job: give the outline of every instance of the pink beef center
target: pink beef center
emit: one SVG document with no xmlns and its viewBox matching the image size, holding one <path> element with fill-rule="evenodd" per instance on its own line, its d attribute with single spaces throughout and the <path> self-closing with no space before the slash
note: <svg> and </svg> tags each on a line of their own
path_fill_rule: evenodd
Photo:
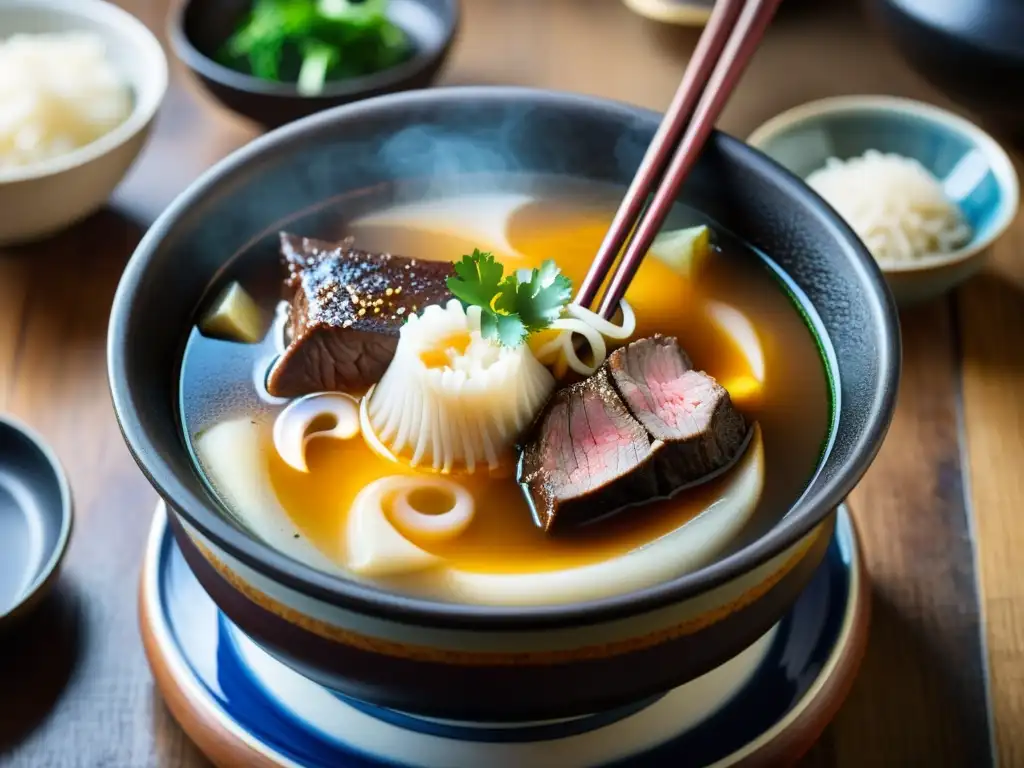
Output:
<svg viewBox="0 0 1024 768">
<path fill-rule="evenodd" d="M 570 407 L 559 405 L 550 414 L 549 422 L 559 423 L 560 427 L 548 436 L 552 450 L 546 452 L 545 469 L 550 474 L 563 476 L 567 482 L 578 489 L 587 489 L 610 476 L 616 476 L 638 464 L 640 460 L 634 443 L 636 438 L 623 429 L 611 416 L 600 397 L 586 397 L 582 399 L 573 397 Z M 563 428 L 569 416 L 567 429 Z"/>
<path fill-rule="evenodd" d="M 647 371 L 645 379 L 646 390 L 635 386 L 623 387 L 623 392 L 633 410 L 639 414 L 647 411 L 654 419 L 663 423 L 667 429 L 684 434 L 700 432 L 707 417 L 701 406 L 714 401 L 711 381 L 693 371 L 683 373 L 675 372 L 666 376 L 665 365 L 658 365 Z M 659 363 L 666 362 L 659 358 Z"/>
</svg>

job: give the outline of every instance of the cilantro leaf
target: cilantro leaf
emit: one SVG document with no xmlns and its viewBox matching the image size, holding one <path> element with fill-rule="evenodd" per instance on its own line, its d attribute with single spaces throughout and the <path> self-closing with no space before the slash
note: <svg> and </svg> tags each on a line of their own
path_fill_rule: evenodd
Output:
<svg viewBox="0 0 1024 768">
<path fill-rule="evenodd" d="M 498 305 L 500 309 L 512 307 L 530 333 L 542 330 L 548 327 L 560 317 L 565 306 L 570 301 L 572 292 L 572 283 L 559 269 L 553 260 L 547 260 L 538 268 L 532 270 L 530 277 L 526 282 L 520 282 L 517 275 L 512 275 L 503 284 L 503 293 Z"/>
<path fill-rule="evenodd" d="M 508 347 L 518 346 L 532 333 L 546 329 L 561 316 L 563 309 L 570 300 L 572 289 L 571 281 L 561 273 L 554 261 L 547 260 L 538 268 L 521 275 L 515 271 L 504 277 L 504 267 L 496 261 L 493 254 L 475 249 L 473 254 L 465 256 L 454 265 L 455 275 L 448 278 L 447 285 L 452 294 L 466 306 L 476 306 L 481 308 L 481 333 L 484 338 L 495 340 Z"/>
<path fill-rule="evenodd" d="M 495 312 L 481 311 L 481 334 L 483 338 L 496 341 L 504 346 L 514 348 L 523 342 L 528 335 L 527 330 L 517 315 L 502 314 Z"/>
<path fill-rule="evenodd" d="M 504 268 L 494 257 L 493 253 L 483 252 L 475 248 L 473 254 L 463 256 L 462 260 L 454 265 L 455 277 L 448 277 L 447 286 L 451 293 L 465 305 L 475 305 L 492 312 L 492 302 L 500 290 Z"/>
</svg>

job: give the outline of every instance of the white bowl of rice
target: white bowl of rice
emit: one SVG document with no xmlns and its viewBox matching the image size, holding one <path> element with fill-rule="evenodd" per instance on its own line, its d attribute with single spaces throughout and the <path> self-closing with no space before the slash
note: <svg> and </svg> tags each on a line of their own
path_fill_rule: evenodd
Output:
<svg viewBox="0 0 1024 768">
<path fill-rule="evenodd" d="M 980 270 L 993 244 L 1013 221 L 1019 206 L 1018 179 L 1011 160 L 995 140 L 971 122 L 949 112 L 924 103 L 888 96 L 847 96 L 811 102 L 782 113 L 753 132 L 747 141 L 801 178 L 839 213 L 864 242 L 886 277 L 898 304 L 904 307 L 941 296 Z"/>
<path fill-rule="evenodd" d="M 168 85 L 168 62 L 158 41 L 144 25 L 127 12 L 101 0 L 1 0 L 0 5 L 0 245 L 20 243 L 51 235 L 90 215 L 105 204 L 142 149 Z"/>
</svg>

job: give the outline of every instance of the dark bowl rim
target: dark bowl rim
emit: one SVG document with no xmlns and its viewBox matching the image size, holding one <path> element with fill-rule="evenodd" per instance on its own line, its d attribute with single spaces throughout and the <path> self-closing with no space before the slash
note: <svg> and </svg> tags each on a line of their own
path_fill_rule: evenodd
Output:
<svg viewBox="0 0 1024 768">
<path fill-rule="evenodd" d="M 221 64 L 198 49 L 185 32 L 184 20 L 187 11 L 196 0 L 178 0 L 169 12 L 166 27 L 167 37 L 175 54 L 191 71 L 212 82 L 240 93 L 263 97 L 293 99 L 315 102 L 359 97 L 359 95 L 396 87 L 433 67 L 446 56 L 458 32 L 461 21 L 461 0 L 445 0 L 451 12 L 444 16 L 438 15 L 444 23 L 444 33 L 437 44 L 417 50 L 412 57 L 396 65 L 370 74 L 328 83 L 319 94 L 301 94 L 294 83 L 269 81 L 237 71 Z"/>
<path fill-rule="evenodd" d="M 108 336 L 108 376 L 115 413 L 125 441 L 141 470 L 171 509 L 212 542 L 262 576 L 305 595 L 343 609 L 400 623 L 439 628 L 512 631 L 571 627 L 615 620 L 664 608 L 731 581 L 785 551 L 807 535 L 843 501 L 864 474 L 880 448 L 893 416 L 901 361 L 901 341 L 895 303 L 879 268 L 850 227 L 808 186 L 769 157 L 727 134 L 716 132 L 711 139 L 731 162 L 737 162 L 775 181 L 812 216 L 827 226 L 838 243 L 860 256 L 853 265 L 872 289 L 867 299 L 882 346 L 870 411 L 858 415 L 864 426 L 845 466 L 812 494 L 806 490 L 774 528 L 751 544 L 694 572 L 629 593 L 574 604 L 515 607 L 449 603 L 408 596 L 328 574 L 293 559 L 236 528 L 176 478 L 136 415 L 132 386 L 128 386 L 125 352 L 134 329 L 128 323 L 134 294 L 162 239 L 173 229 L 195 201 L 254 158 L 333 123 L 359 120 L 363 115 L 405 111 L 423 103 L 457 101 L 543 104 L 649 119 L 655 125 L 661 116 L 648 109 L 587 95 L 513 86 L 465 86 L 407 91 L 357 102 L 314 114 L 259 137 L 210 168 L 173 201 L 147 232 L 124 270 L 112 305 Z"/>
<path fill-rule="evenodd" d="M 0 628 L 32 609 L 51 587 L 59 572 L 68 549 L 74 528 L 74 500 L 67 473 L 55 450 L 40 433 L 23 421 L 13 416 L 0 414 L 0 430 L 8 430 L 24 437 L 53 472 L 52 484 L 57 489 L 60 501 L 60 529 L 56 540 L 47 555 L 45 562 L 13 604 L 6 609 L 0 609 Z"/>
</svg>

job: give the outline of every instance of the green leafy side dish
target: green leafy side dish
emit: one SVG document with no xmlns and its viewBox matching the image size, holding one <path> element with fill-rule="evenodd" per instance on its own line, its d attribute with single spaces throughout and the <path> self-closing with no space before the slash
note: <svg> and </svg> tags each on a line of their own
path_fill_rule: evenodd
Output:
<svg viewBox="0 0 1024 768">
<path fill-rule="evenodd" d="M 464 256 L 454 267 L 455 275 L 447 279 L 447 285 L 452 294 L 466 307 L 477 306 L 481 308 L 481 333 L 484 338 L 495 340 L 506 346 L 514 347 L 520 344 L 532 333 L 544 330 L 560 318 L 572 295 L 572 283 L 559 269 L 553 260 L 548 260 L 532 271 L 514 272 L 504 276 L 504 266 L 496 261 L 493 254 L 475 249 L 473 254 Z"/>
<path fill-rule="evenodd" d="M 301 94 L 314 95 L 322 92 L 326 83 L 372 74 L 402 63 L 412 55 L 412 45 L 407 35 L 387 18 L 387 0 L 256 0 L 251 10 L 220 51 L 218 58 L 224 65 L 268 81 L 296 83 Z"/>
</svg>

